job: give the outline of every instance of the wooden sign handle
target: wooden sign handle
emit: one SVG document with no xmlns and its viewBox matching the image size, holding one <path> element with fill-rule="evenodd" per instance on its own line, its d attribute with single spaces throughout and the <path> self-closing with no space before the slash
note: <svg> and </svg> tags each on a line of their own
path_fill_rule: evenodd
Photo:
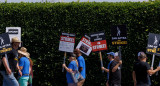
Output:
<svg viewBox="0 0 160 86">
<path fill-rule="evenodd" d="M 64 52 L 64 57 L 63 64 L 65 64 L 66 54 L 66 52 Z M 62 69 L 62 72 L 64 72 L 64 66 Z"/>
<path fill-rule="evenodd" d="M 99 53 L 100 57 L 101 67 L 103 67 L 103 64 L 101 51 Z M 102 74 L 104 71 L 103 69 Z"/>
<path fill-rule="evenodd" d="M 122 60 L 121 55 L 121 46 L 119 46 L 119 56 L 120 60 Z"/>
</svg>

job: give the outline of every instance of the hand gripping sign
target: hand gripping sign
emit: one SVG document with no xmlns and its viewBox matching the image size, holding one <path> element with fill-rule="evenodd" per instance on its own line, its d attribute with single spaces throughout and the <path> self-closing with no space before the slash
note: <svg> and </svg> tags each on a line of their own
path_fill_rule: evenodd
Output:
<svg viewBox="0 0 160 86">
<path fill-rule="evenodd" d="M 4 55 L 5 53 L 5 58 L 6 56 L 8 66 L 9 66 L 8 62 L 7 53 L 9 53 L 12 49 L 9 37 L 8 33 L 2 33 L 4 34 L 0 34 L 0 55 Z"/>
<path fill-rule="evenodd" d="M 117 46 L 119 46 L 119 56 L 121 60 L 121 46 L 127 45 L 127 32 L 126 25 L 113 25 L 111 28 L 112 44 L 112 45 Z"/>
<path fill-rule="evenodd" d="M 63 63 L 65 63 L 66 53 L 67 52 L 73 52 L 74 48 L 75 40 L 75 34 L 63 33 L 62 34 L 60 37 L 59 50 L 60 51 L 66 52 L 64 54 L 64 59 Z M 63 73 L 64 69 L 64 67 L 62 70 Z"/>
<path fill-rule="evenodd" d="M 160 35 L 159 34 L 149 33 L 148 44 L 147 45 L 147 49 L 146 53 L 151 54 L 153 54 L 151 67 L 153 67 L 155 56 L 156 55 L 160 55 L 160 53 L 157 53 L 158 48 L 159 50 L 158 46 L 160 39 Z"/>
<path fill-rule="evenodd" d="M 90 35 L 92 44 L 92 51 L 94 52 L 99 51 L 100 59 L 101 63 L 101 67 L 103 67 L 103 64 L 101 52 L 103 50 L 107 50 L 107 44 L 105 38 L 105 33 L 102 31 L 94 33 L 93 33 Z"/>
<path fill-rule="evenodd" d="M 81 52 L 86 55 L 89 56 L 90 52 L 91 54 L 92 49 L 91 40 L 90 42 L 90 37 L 86 35 L 84 35 L 79 43 L 76 48 L 80 49 Z"/>
</svg>

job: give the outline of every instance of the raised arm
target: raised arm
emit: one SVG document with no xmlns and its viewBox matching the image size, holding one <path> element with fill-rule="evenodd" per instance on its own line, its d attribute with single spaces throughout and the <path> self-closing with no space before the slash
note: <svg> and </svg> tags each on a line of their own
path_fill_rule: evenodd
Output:
<svg viewBox="0 0 160 86">
<path fill-rule="evenodd" d="M 113 66 L 112 72 L 115 72 L 122 63 L 122 61 L 118 61 L 120 62 L 114 67 Z"/>
<path fill-rule="evenodd" d="M 65 68 L 67 72 L 72 72 L 72 69 L 69 68 L 64 64 L 61 66 Z"/>
<path fill-rule="evenodd" d="M 147 70 L 147 72 L 149 75 L 153 75 L 154 74 L 158 71 L 160 70 L 160 67 L 157 67 L 154 71 L 152 68 L 149 70 Z"/>
<path fill-rule="evenodd" d="M 109 69 L 102 67 L 100 68 L 106 72 L 109 72 Z"/>
</svg>

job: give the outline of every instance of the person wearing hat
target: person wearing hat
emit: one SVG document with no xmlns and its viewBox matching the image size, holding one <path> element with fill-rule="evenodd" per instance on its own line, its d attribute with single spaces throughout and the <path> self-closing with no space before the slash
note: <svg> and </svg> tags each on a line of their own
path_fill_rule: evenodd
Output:
<svg viewBox="0 0 160 86">
<path fill-rule="evenodd" d="M 67 68 L 66 64 L 62 64 L 62 68 L 63 66 L 65 68 L 67 72 L 66 75 L 68 86 L 77 86 L 77 83 L 74 83 L 73 79 L 72 78 L 70 73 L 75 70 L 78 70 L 78 62 L 76 62 L 76 58 L 75 54 L 71 54 L 69 57 L 69 62 L 70 62 Z"/>
<path fill-rule="evenodd" d="M 0 71 L 3 77 L 3 86 L 19 86 L 18 82 L 15 77 L 14 74 L 15 70 L 17 69 L 20 75 L 22 74 L 20 70 L 19 71 L 18 60 L 18 52 L 17 51 L 19 47 L 19 45 L 21 42 L 17 37 L 13 37 L 15 38 L 12 38 L 11 42 L 12 50 L 11 52 L 7 53 L 7 59 L 4 54 L 2 57 L 2 61 L 3 63 L 0 68 Z"/>
<path fill-rule="evenodd" d="M 107 79 L 106 86 L 109 86 L 109 82 L 108 84 L 109 78 L 109 69 L 110 65 L 114 59 L 114 52 L 110 52 L 106 54 L 109 56 L 107 56 L 110 62 L 108 63 L 108 67 L 106 68 L 102 67 L 101 69 L 105 71 L 106 73 L 107 71 Z"/>
<path fill-rule="evenodd" d="M 109 86 L 121 86 L 121 70 L 120 66 L 122 63 L 122 62 L 119 57 L 119 56 L 117 51 L 114 55 L 114 59 L 110 65 L 109 72 Z"/>
<path fill-rule="evenodd" d="M 84 79 L 78 82 L 77 85 L 78 86 L 83 86 L 83 85 L 85 81 L 86 75 L 86 69 L 85 60 L 83 56 L 81 54 L 80 49 L 76 49 L 75 48 L 74 53 L 76 56 L 78 63 L 78 69 L 81 74 L 82 75 Z"/>
<path fill-rule="evenodd" d="M 18 81 L 20 85 L 21 86 L 27 86 L 29 78 L 30 70 L 30 66 L 29 55 L 31 54 L 28 53 L 26 48 L 25 47 L 21 47 L 20 51 L 19 49 L 18 52 L 20 57 L 19 62 L 19 66 L 22 73 L 22 75 L 19 79 Z"/>
<path fill-rule="evenodd" d="M 109 72 L 109 80 L 107 84 L 107 86 L 121 86 L 121 71 L 119 66 L 122 64 L 122 61 L 120 60 L 119 59 L 118 53 L 116 52 L 117 53 L 111 52 L 106 54 L 108 54 L 108 59 L 110 59 L 111 63 L 109 65 L 108 69 L 106 69 L 104 68 L 105 71 Z M 103 68 L 102 69 L 103 71 Z"/>
<path fill-rule="evenodd" d="M 157 67 L 154 71 L 153 68 L 151 68 L 147 62 L 146 63 L 147 58 L 146 54 L 144 52 L 140 52 L 139 51 L 138 56 L 139 61 L 134 65 L 133 70 L 132 76 L 134 81 L 134 86 L 150 86 L 149 81 L 148 77 L 149 79 L 149 75 L 153 75 L 155 73 L 160 70 L 160 67 Z"/>
</svg>

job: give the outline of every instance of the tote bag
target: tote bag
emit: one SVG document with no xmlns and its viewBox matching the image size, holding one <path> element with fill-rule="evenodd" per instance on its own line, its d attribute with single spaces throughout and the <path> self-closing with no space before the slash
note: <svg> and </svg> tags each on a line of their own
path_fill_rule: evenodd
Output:
<svg viewBox="0 0 160 86">
<path fill-rule="evenodd" d="M 84 79 L 80 72 L 77 70 L 73 70 L 75 71 L 71 72 L 71 76 L 74 82 L 75 83 L 76 83 Z"/>
</svg>

